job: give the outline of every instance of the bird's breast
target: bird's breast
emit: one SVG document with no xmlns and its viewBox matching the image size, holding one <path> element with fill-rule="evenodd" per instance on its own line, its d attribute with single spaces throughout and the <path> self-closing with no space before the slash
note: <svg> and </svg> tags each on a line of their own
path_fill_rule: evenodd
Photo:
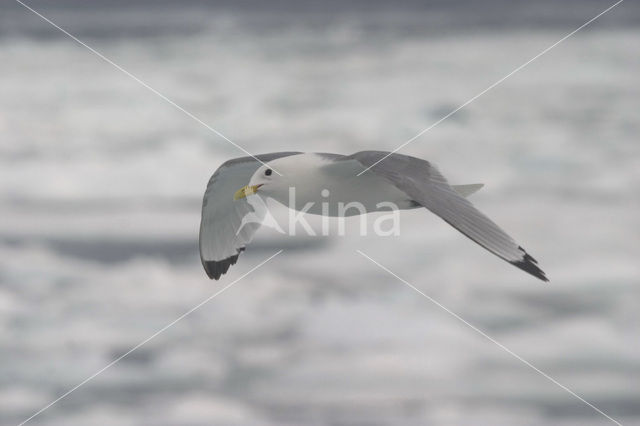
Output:
<svg viewBox="0 0 640 426">
<path fill-rule="evenodd" d="M 288 188 L 287 194 L 279 194 L 276 200 L 292 209 L 312 214 L 339 217 L 344 217 L 364 214 L 379 211 L 387 211 L 398 209 L 413 208 L 414 204 L 405 193 L 382 178 L 370 174 L 370 176 L 364 175 L 338 179 L 319 179 L 315 181 L 298 183 Z"/>
</svg>

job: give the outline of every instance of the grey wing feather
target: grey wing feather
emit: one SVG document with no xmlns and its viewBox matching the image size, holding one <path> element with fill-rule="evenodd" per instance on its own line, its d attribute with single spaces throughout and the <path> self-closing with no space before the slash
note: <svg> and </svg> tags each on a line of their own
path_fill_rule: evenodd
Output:
<svg viewBox="0 0 640 426">
<path fill-rule="evenodd" d="M 455 191 L 436 167 L 424 160 L 404 155 L 393 153 L 379 163 L 374 164 L 388 154 L 388 152 L 376 151 L 362 151 L 349 156 L 362 164 L 363 168 L 371 167 L 370 171 L 384 177 L 414 200 L 436 214 L 463 234 L 489 251 L 519 268 L 544 281 L 548 280 L 545 274 L 538 266 L 535 260 L 507 234 L 490 219 L 476 208 L 466 199 Z"/>
<path fill-rule="evenodd" d="M 253 157 L 242 157 L 227 161 L 220 166 L 209 180 L 203 199 L 202 214 L 199 237 L 199 246 L 201 262 L 209 278 L 218 280 L 222 274 L 226 273 L 231 265 L 235 264 L 239 256 L 260 226 L 259 220 L 247 222 L 242 219 L 251 214 L 260 215 L 245 199 L 233 200 L 234 192 L 248 183 L 252 175 L 262 164 Z M 280 152 L 267 154 L 257 155 L 256 158 L 264 162 L 291 155 L 298 154 L 297 152 Z"/>
</svg>

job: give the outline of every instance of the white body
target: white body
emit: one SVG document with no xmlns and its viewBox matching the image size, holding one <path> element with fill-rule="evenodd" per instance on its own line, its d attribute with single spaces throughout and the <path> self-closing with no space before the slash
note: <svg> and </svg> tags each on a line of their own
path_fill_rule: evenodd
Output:
<svg viewBox="0 0 640 426">
<path fill-rule="evenodd" d="M 341 162 L 339 166 L 321 155 L 313 153 L 306 153 L 288 157 L 283 161 L 274 160 L 269 164 L 282 175 L 271 174 L 271 177 L 263 175 L 267 167 L 259 168 L 250 181 L 250 185 L 264 185 L 256 192 L 259 196 L 271 198 L 290 208 L 312 214 L 331 216 L 351 216 L 378 211 L 388 211 L 392 209 L 404 209 L 417 207 L 407 195 L 385 179 L 372 173 L 366 173 L 357 177 L 363 166 L 356 162 Z"/>
</svg>

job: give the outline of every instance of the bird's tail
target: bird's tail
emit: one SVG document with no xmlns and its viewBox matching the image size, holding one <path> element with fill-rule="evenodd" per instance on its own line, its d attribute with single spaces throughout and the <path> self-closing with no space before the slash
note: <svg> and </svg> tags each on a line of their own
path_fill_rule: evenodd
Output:
<svg viewBox="0 0 640 426">
<path fill-rule="evenodd" d="M 480 183 L 478 184 L 455 185 L 452 185 L 453 189 L 460 195 L 466 198 L 481 189 L 481 188 L 485 185 Z"/>
</svg>

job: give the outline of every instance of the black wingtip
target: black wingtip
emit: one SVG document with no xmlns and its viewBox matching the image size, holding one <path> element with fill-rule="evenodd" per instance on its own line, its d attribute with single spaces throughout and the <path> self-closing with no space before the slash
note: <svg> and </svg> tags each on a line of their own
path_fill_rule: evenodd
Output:
<svg viewBox="0 0 640 426">
<path fill-rule="evenodd" d="M 203 266 L 208 277 L 213 280 L 217 280 L 228 271 L 229 267 L 237 262 L 239 255 L 245 249 L 241 247 L 236 255 L 231 256 L 225 259 L 218 261 L 212 261 L 202 260 Z"/>
<path fill-rule="evenodd" d="M 546 276 L 545 272 L 538 267 L 537 262 L 534 258 L 527 253 L 522 247 L 518 247 L 524 254 L 523 258 L 517 261 L 511 261 L 510 263 L 528 273 L 545 282 L 549 282 L 549 280 Z"/>
</svg>

